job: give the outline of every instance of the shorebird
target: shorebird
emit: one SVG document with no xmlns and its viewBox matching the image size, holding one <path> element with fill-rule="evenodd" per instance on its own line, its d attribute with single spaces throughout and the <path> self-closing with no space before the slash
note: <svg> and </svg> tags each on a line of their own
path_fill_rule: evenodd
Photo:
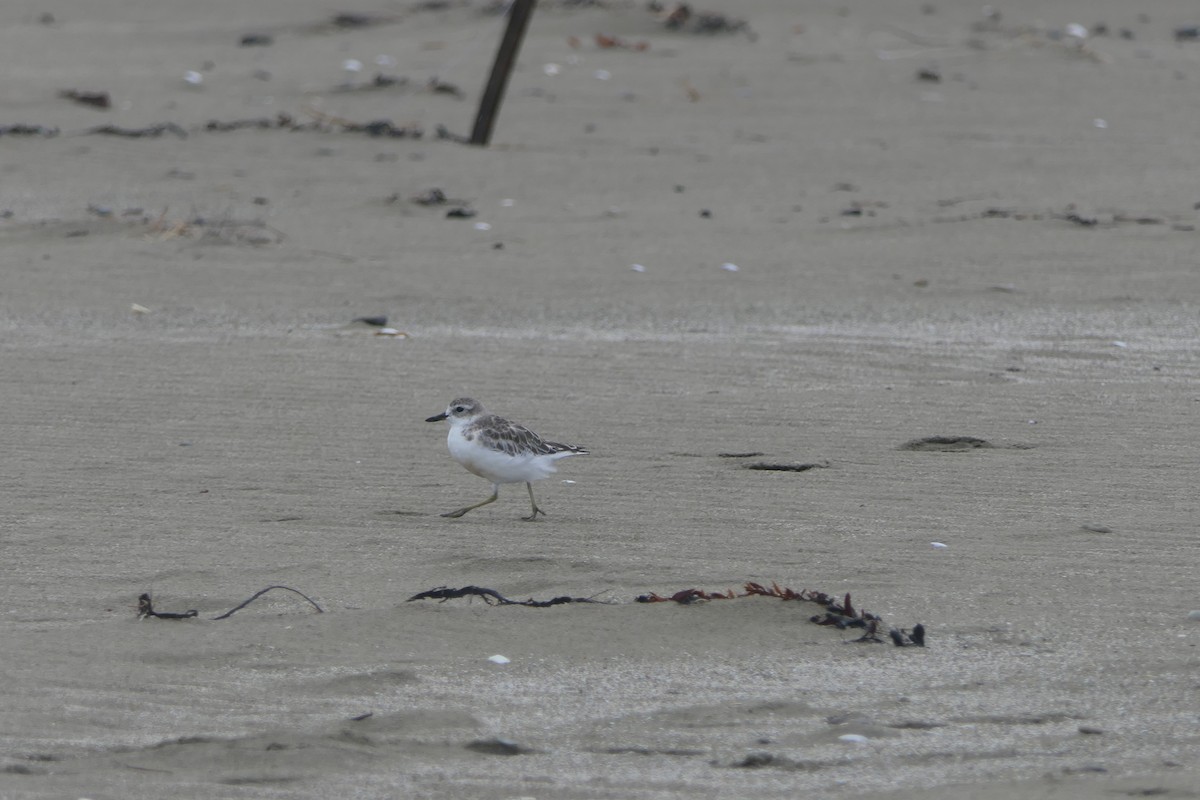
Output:
<svg viewBox="0 0 1200 800">
<path fill-rule="evenodd" d="M 555 461 L 569 456 L 587 454 L 586 448 L 544 440 L 528 428 L 487 412 L 479 401 L 463 396 L 452 401 L 442 413 L 426 418 L 427 423 L 449 420 L 447 444 L 451 456 L 470 472 L 492 482 L 493 494 L 481 502 L 442 514 L 443 517 L 456 518 L 498 499 L 499 485 L 525 482 L 531 502 L 531 515 L 522 519 L 532 522 L 545 513 L 537 506 L 532 489 L 532 481 L 544 479 L 556 471 Z"/>
</svg>

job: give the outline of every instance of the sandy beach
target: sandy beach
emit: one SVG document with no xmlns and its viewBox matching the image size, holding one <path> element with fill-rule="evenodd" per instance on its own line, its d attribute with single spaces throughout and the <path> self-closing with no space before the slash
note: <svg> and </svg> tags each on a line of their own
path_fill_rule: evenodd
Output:
<svg viewBox="0 0 1200 800">
<path fill-rule="evenodd" d="M 0 798 L 537 798 L 547 800 L 1196 797 L 1200 794 L 1199 585 L 1200 455 L 1200 199 L 1195 180 L 1200 11 L 1183 0 L 973 4 L 762 0 L 700 7 L 676 29 L 642 3 L 542 3 L 535 13 L 489 147 L 464 146 L 505 20 L 482 1 L 337 7 L 318 2 L 11 1 L 0 10 L 0 397 L 5 455 L 0 470 Z M 454 521 L 439 514 L 486 498 L 490 486 L 450 460 L 444 426 L 424 422 L 461 394 L 552 439 L 588 447 L 535 489 L 546 519 L 530 524 L 524 486 L 502 486 L 499 500 Z M 814 625 L 820 604 L 760 596 L 639 604 L 639 595 L 742 591 L 749 582 L 824 593 L 881 617 L 881 643 L 856 642 L 863 630 Z M 428 589 L 481 586 L 513 599 L 591 598 L 544 608 L 410 597 Z M 894 647 L 885 632 L 922 623 L 927 647 Z M 198 611 L 194 619 L 137 618 L 143 592 L 160 612 Z M 272 584 L 300 591 L 273 590 L 223 621 L 213 619 Z M 393 336 L 356 320 L 382 315 Z"/>
</svg>

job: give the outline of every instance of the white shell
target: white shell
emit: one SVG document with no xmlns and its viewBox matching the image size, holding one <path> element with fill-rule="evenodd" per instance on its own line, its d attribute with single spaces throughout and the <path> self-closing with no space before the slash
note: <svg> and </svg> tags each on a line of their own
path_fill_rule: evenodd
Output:
<svg viewBox="0 0 1200 800">
<path fill-rule="evenodd" d="M 498 654 L 489 657 L 488 660 L 493 663 L 502 665 L 510 663 L 511 660 L 505 656 Z"/>
</svg>

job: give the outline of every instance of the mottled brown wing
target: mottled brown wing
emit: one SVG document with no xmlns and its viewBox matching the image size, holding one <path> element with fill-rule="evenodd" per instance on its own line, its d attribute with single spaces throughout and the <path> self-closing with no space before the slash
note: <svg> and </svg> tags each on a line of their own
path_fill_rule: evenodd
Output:
<svg viewBox="0 0 1200 800">
<path fill-rule="evenodd" d="M 472 426 L 474 434 L 478 436 L 480 443 L 486 447 L 514 456 L 526 453 L 537 455 L 550 455 L 561 452 L 586 454 L 586 450 L 569 445 L 546 441 L 528 428 L 493 415 L 489 415 L 480 419 Z"/>
</svg>

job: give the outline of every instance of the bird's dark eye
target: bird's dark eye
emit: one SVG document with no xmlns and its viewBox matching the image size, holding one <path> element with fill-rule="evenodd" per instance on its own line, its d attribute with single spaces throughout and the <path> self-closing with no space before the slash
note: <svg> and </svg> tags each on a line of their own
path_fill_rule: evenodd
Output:
<svg viewBox="0 0 1200 800">
<path fill-rule="evenodd" d="M 456 406 L 454 410 L 455 413 L 460 413 L 464 412 L 465 408 L 462 406 Z"/>
</svg>

